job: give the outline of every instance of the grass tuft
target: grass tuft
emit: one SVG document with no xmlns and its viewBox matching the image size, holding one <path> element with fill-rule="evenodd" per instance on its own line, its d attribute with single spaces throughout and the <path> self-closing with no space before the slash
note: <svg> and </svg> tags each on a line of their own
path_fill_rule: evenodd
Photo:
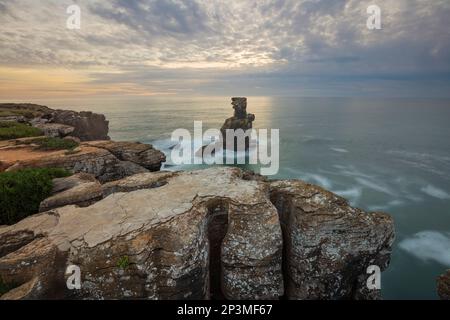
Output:
<svg viewBox="0 0 450 320">
<path fill-rule="evenodd" d="M 0 121 L 0 140 L 16 139 L 21 138 L 38 136 L 43 135 L 43 132 L 39 129 L 26 124 L 19 123 L 10 121 Z"/>
</svg>

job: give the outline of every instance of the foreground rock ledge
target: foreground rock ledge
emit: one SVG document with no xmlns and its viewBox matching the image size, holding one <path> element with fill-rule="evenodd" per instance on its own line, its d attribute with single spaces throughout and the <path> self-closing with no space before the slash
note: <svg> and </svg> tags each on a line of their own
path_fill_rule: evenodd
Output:
<svg viewBox="0 0 450 320">
<path fill-rule="evenodd" d="M 88 207 L 66 206 L 30 217 L 13 226 L 0 227 L 0 276 L 7 284 L 15 284 L 16 288 L 3 295 L 2 299 L 37 298 L 64 298 L 101 299 L 105 298 L 188 299 L 226 298 L 231 299 L 307 299 L 378 298 L 379 292 L 366 290 L 366 267 L 375 263 L 383 269 L 387 266 L 394 236 L 393 221 L 388 215 L 380 213 L 366 213 L 348 206 L 345 200 L 318 187 L 298 181 L 279 181 L 269 182 L 236 169 L 223 167 L 197 171 L 165 174 L 157 173 L 158 184 L 149 184 L 149 172 L 142 179 L 142 189 L 139 189 L 140 174 L 107 188 L 109 196 Z M 66 287 L 65 268 L 72 264 L 80 266 L 82 275 L 82 289 L 70 291 Z M 128 186 L 130 191 L 112 193 L 118 190 L 127 190 Z"/>
</svg>

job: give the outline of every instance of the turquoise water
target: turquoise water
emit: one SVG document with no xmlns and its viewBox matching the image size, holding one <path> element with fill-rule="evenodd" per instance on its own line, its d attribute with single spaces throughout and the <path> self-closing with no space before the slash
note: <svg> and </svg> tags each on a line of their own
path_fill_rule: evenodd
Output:
<svg viewBox="0 0 450 320">
<path fill-rule="evenodd" d="M 354 205 L 367 210 L 384 210 L 395 218 L 397 237 L 389 269 L 382 274 L 382 291 L 385 299 L 436 299 L 436 277 L 450 266 L 450 100 L 364 99 L 329 98 L 279 98 L 251 97 L 248 101 L 248 111 L 256 114 L 255 128 L 280 128 L 280 170 L 276 178 L 300 178 L 322 186 L 345 197 Z M 105 114 L 110 121 L 110 136 L 116 140 L 135 140 L 151 143 L 168 153 L 174 144 L 170 139 L 171 132 L 178 128 L 193 129 L 193 120 L 202 120 L 205 128 L 219 128 L 232 111 L 229 98 L 168 98 L 156 97 L 130 100 L 38 101 L 51 107 L 93 111 Z"/>
</svg>

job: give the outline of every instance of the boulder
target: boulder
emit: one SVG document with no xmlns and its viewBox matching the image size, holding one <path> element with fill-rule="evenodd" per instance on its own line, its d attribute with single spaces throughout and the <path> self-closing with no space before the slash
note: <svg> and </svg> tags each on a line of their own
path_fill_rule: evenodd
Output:
<svg viewBox="0 0 450 320">
<path fill-rule="evenodd" d="M 437 291 L 440 298 L 440 299 L 445 300 L 450 300 L 450 269 L 445 273 L 438 277 L 437 284 Z"/>
<path fill-rule="evenodd" d="M 110 152 L 120 160 L 132 162 L 141 166 L 151 171 L 159 171 L 162 163 L 166 161 L 165 154 L 156 149 L 155 150 L 151 144 L 145 144 L 138 142 L 129 142 L 123 141 L 119 142 L 113 141 L 92 141 L 84 144 L 91 146 L 104 149 Z"/>
<path fill-rule="evenodd" d="M 55 123 L 38 123 L 33 126 L 41 130 L 45 136 L 52 137 L 58 137 L 62 138 L 74 132 L 75 128 L 71 126 Z"/>
<path fill-rule="evenodd" d="M 75 205 L 83 207 L 88 206 L 103 198 L 103 194 L 101 184 L 97 181 L 93 175 L 83 173 L 79 173 L 69 177 L 53 179 L 53 185 L 52 196 L 41 202 L 39 211 L 42 212 L 68 205 Z"/>
<path fill-rule="evenodd" d="M 15 225 L 0 227 L 0 277 L 8 284 L 17 284 L 15 288 L 2 297 L 7 299 L 32 298 L 119 299 L 127 298 L 144 299 L 275 299 L 283 297 L 291 299 L 370 299 L 378 297 L 379 291 L 369 292 L 365 285 L 367 267 L 376 264 L 382 269 L 387 266 L 394 236 L 392 219 L 384 213 L 366 213 L 348 206 L 345 200 L 318 187 L 297 180 L 287 181 L 269 181 L 230 167 L 218 167 L 199 171 L 146 173 L 102 186 L 106 197 L 88 207 L 66 206 L 26 218 Z M 67 290 L 64 272 L 70 264 L 81 268 L 81 290 Z M 58 191 L 77 183 L 59 183 Z"/>
</svg>

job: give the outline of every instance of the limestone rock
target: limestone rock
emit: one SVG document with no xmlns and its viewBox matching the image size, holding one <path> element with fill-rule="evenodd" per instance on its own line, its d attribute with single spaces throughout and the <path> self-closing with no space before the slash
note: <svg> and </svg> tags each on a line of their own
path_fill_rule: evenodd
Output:
<svg viewBox="0 0 450 320">
<path fill-rule="evenodd" d="M 52 137 L 64 137 L 72 133 L 75 129 L 74 127 L 66 125 L 55 123 L 39 123 L 33 126 L 39 129 L 43 132 L 45 136 Z"/>
<path fill-rule="evenodd" d="M 148 144 L 144 144 L 139 142 L 129 142 L 121 141 L 123 142 L 109 141 L 95 141 L 93 142 L 85 143 L 88 145 L 107 150 L 117 157 L 119 159 L 123 161 L 129 161 L 137 164 L 151 171 L 156 171 L 160 170 L 161 163 L 166 161 L 166 157 L 161 151 L 154 149 L 152 145 Z"/>
<path fill-rule="evenodd" d="M 13 140 L 3 141 L 0 145 L 0 171 L 7 171 L 17 170 L 22 168 L 39 167 L 55 167 L 68 169 L 74 173 L 83 172 L 93 174 L 101 183 L 120 179 L 135 174 L 148 172 L 149 170 L 135 162 L 142 162 L 145 166 L 154 170 L 158 170 L 161 166 L 161 161 L 165 159 L 164 155 L 158 150 L 144 144 L 134 143 L 117 143 L 117 148 L 122 145 L 124 146 L 124 155 L 112 148 L 110 149 L 122 158 L 119 158 L 102 146 L 103 141 L 97 146 L 93 146 L 96 144 L 83 143 L 71 153 L 64 150 L 50 151 L 37 150 L 31 145 L 18 144 Z M 111 142 L 107 145 L 115 146 L 116 142 Z M 120 160 L 129 158 L 137 161 Z M 135 153 L 131 150 L 136 146 Z M 139 152 L 136 150 L 144 150 Z"/>
<path fill-rule="evenodd" d="M 227 119 L 221 128 L 221 130 L 223 141 L 223 147 L 226 148 L 227 146 L 227 130 L 235 130 L 242 129 L 244 132 L 252 128 L 252 125 L 255 119 L 255 114 L 248 114 L 246 110 L 247 106 L 247 98 L 239 97 L 232 98 L 232 103 L 234 110 L 234 116 Z M 245 149 L 248 150 L 250 146 L 250 141 L 249 137 L 245 137 Z M 235 150 L 238 150 L 236 140 L 235 138 Z"/>
<path fill-rule="evenodd" d="M 88 206 L 103 198 L 103 194 L 101 185 L 92 174 L 80 173 L 69 177 L 53 179 L 53 185 L 52 196 L 41 202 L 40 207 L 40 212 L 46 211 L 67 205 Z"/>
<path fill-rule="evenodd" d="M 380 290 L 367 290 L 366 282 L 369 276 L 366 272 L 369 266 L 376 265 L 383 271 L 389 263 L 391 249 L 394 239 L 394 226 L 392 218 L 388 215 L 383 213 L 367 213 L 349 206 L 346 200 L 319 187 L 296 180 L 289 181 L 275 181 L 270 183 L 270 196 L 279 213 L 284 236 L 286 278 L 286 296 L 291 299 L 375 299 L 380 297 Z"/>
<path fill-rule="evenodd" d="M 277 211 L 268 198 L 268 185 L 262 182 L 241 179 L 241 170 L 233 168 L 218 168 L 199 171 L 179 173 L 167 179 L 167 183 L 158 188 L 145 189 L 124 193 L 115 193 L 86 208 L 68 206 L 29 217 L 12 226 L 0 228 L 0 277 L 8 283 L 16 283 L 19 287 L 6 294 L 6 298 L 88 298 L 203 299 L 213 297 L 236 299 L 279 298 L 283 293 L 283 280 L 281 267 L 282 237 Z M 82 289 L 73 291 L 67 290 L 64 272 L 69 264 L 80 266 L 82 277 Z"/>
<path fill-rule="evenodd" d="M 167 179 L 177 174 L 176 172 L 171 172 L 161 171 L 159 172 L 151 172 L 133 175 L 120 180 L 114 181 L 109 182 L 102 185 L 102 188 L 104 196 L 107 196 L 113 193 L 122 192 L 129 192 L 142 189 L 157 188 L 162 186 L 167 183 Z"/>
<path fill-rule="evenodd" d="M 444 275 L 439 276 L 437 283 L 438 284 L 437 289 L 439 297 L 443 300 L 450 300 L 450 269 L 443 274 Z"/>
<path fill-rule="evenodd" d="M 365 285 L 368 277 L 366 270 L 369 265 L 377 265 L 382 269 L 387 267 L 394 235 L 392 218 L 382 213 L 366 213 L 350 207 L 345 200 L 321 188 L 297 180 L 285 181 L 269 181 L 236 168 L 220 167 L 190 172 L 163 172 L 139 174 L 103 186 L 105 198 L 88 207 L 66 206 L 29 217 L 12 226 L 0 226 L 0 276 L 5 282 L 17 284 L 17 288 L 5 294 L 3 298 L 81 298 L 203 299 L 213 298 L 244 299 L 256 299 L 285 297 L 291 299 L 371 299 L 379 297 L 379 290 L 369 291 Z M 82 275 L 82 290 L 67 291 L 64 270 L 69 265 L 79 265 Z M 75 176 L 63 182 L 58 180 L 55 191 L 65 190 L 80 183 Z"/>
<path fill-rule="evenodd" d="M 56 110 L 51 113 L 50 122 L 68 125 L 74 127 L 72 135 L 78 138 L 82 141 L 103 140 L 109 140 L 108 132 L 109 130 L 109 122 L 106 120 L 104 115 L 91 112 L 77 112 L 69 110 Z"/>
<path fill-rule="evenodd" d="M 0 111 L 9 116 L 21 117 L 33 125 L 56 124 L 66 125 L 75 128 L 71 134 L 83 141 L 100 140 L 109 140 L 108 132 L 109 130 L 109 124 L 104 115 L 85 111 L 79 112 L 68 110 L 55 110 L 44 106 L 33 104 L 19 104 L 8 103 L 4 104 L 0 104 Z M 54 134 L 54 131 L 49 127 L 45 126 L 44 128 Z"/>
<path fill-rule="evenodd" d="M 48 107 L 34 104 L 24 103 L 0 103 L 0 109 L 1 113 L 11 117 L 19 117 L 22 119 L 30 120 L 34 118 L 40 117 L 46 114 L 48 114 L 53 110 Z"/>
<path fill-rule="evenodd" d="M 14 122 L 23 123 L 27 122 L 25 117 L 23 116 L 17 116 L 11 115 L 13 116 L 0 116 L 0 122 L 4 122 L 2 121 L 9 122 Z"/>
</svg>

